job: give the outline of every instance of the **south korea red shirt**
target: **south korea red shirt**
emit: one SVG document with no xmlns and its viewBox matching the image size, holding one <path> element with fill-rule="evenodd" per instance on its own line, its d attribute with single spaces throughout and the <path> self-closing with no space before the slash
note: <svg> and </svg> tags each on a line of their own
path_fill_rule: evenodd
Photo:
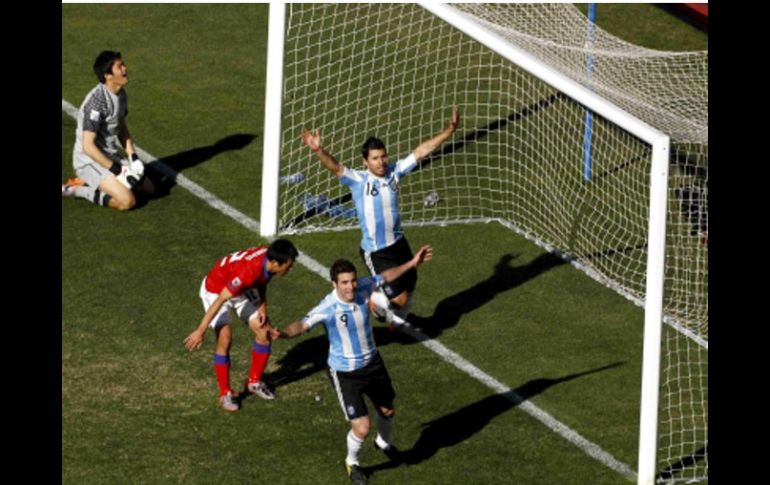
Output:
<svg viewBox="0 0 770 485">
<path fill-rule="evenodd" d="M 267 270 L 267 246 L 258 246 L 229 254 L 218 261 L 207 275 L 205 285 L 208 292 L 219 294 L 225 286 L 234 297 L 251 288 L 264 287 L 269 281 L 271 276 Z"/>
</svg>

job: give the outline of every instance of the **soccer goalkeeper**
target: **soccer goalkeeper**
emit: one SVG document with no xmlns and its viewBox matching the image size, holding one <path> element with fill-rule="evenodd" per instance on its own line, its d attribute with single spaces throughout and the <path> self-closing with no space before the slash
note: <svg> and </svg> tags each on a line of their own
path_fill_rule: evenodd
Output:
<svg viewBox="0 0 770 485">
<path fill-rule="evenodd" d="M 418 164 L 435 150 L 455 132 L 459 122 L 459 109 L 454 107 L 447 128 L 419 144 L 408 157 L 395 163 L 388 163 L 386 147 L 382 140 L 372 137 L 366 140 L 362 149 L 363 164 L 366 170 L 353 170 L 342 165 L 327 151 L 322 147 L 320 129 L 313 133 L 303 128 L 302 140 L 316 155 L 326 169 L 338 177 L 341 183 L 351 190 L 362 235 L 360 254 L 370 273 L 374 275 L 409 261 L 413 254 L 402 230 L 398 200 L 398 191 L 401 178 L 416 168 Z M 417 279 L 417 272 L 413 267 L 397 279 L 384 285 L 382 289 L 390 301 L 394 314 L 402 319 L 406 319 L 412 305 Z"/>
<path fill-rule="evenodd" d="M 99 82 L 86 96 L 78 111 L 76 137 L 73 153 L 73 164 L 77 177 L 68 180 L 62 184 L 62 197 L 75 197 L 82 198 L 102 206 L 122 211 L 131 209 L 137 203 L 133 190 L 142 190 L 150 194 L 155 190 L 150 180 L 144 176 L 144 165 L 135 152 L 133 141 L 126 122 L 128 111 L 125 87 L 128 83 L 128 70 L 119 52 L 103 51 L 96 58 L 93 68 Z M 120 156 L 121 147 L 126 158 Z"/>
</svg>

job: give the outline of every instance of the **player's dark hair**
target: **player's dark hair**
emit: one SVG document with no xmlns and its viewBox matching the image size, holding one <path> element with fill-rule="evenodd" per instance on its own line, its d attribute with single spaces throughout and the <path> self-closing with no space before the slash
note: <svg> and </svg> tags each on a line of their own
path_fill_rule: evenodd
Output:
<svg viewBox="0 0 770 485">
<path fill-rule="evenodd" d="M 331 267 L 330 272 L 331 281 L 337 283 L 337 275 L 344 273 L 352 273 L 356 274 L 356 269 L 352 262 L 348 260 L 344 259 L 338 259 L 333 263 Z"/>
<path fill-rule="evenodd" d="M 375 137 L 369 137 L 364 143 L 362 149 L 362 155 L 364 159 L 367 159 L 370 150 L 376 149 L 387 150 L 383 141 Z"/>
<path fill-rule="evenodd" d="M 279 264 L 283 264 L 290 260 L 296 261 L 298 255 L 298 251 L 294 244 L 288 240 L 284 239 L 279 239 L 270 244 L 267 255 L 268 260 L 276 261 Z"/>
<path fill-rule="evenodd" d="M 116 51 L 102 51 L 97 57 L 93 65 L 93 69 L 100 83 L 105 83 L 105 76 L 108 74 L 112 74 L 112 68 L 115 61 L 121 59 L 121 53 Z"/>
</svg>

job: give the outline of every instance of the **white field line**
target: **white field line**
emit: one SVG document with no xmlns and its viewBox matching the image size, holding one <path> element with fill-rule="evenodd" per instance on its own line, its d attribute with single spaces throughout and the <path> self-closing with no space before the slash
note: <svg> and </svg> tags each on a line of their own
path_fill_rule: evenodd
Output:
<svg viewBox="0 0 770 485">
<path fill-rule="evenodd" d="M 636 480 L 636 473 L 627 465 L 621 462 L 597 445 L 588 440 L 546 412 L 516 393 L 509 387 L 500 382 L 439 342 L 430 338 L 415 328 L 408 325 L 403 325 L 398 328 L 440 356 L 447 362 L 482 383 L 495 392 L 503 394 L 521 409 L 598 461 L 632 481 Z M 157 158 L 135 145 L 136 151 L 144 161 L 174 180 L 180 185 L 216 209 L 252 231 L 259 233 L 259 223 L 231 206 L 181 174 L 176 172 Z M 298 262 L 327 281 L 328 269 L 305 253 L 300 252 Z M 62 111 L 77 119 L 77 108 L 62 98 Z"/>
</svg>

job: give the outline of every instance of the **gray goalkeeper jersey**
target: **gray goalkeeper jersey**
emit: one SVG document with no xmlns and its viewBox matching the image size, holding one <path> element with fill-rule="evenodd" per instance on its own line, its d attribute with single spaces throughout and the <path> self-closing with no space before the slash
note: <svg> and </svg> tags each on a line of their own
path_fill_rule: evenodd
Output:
<svg viewBox="0 0 770 485">
<path fill-rule="evenodd" d="M 124 89 L 117 95 L 113 94 L 105 85 L 100 83 L 89 92 L 80 107 L 77 119 L 76 141 L 73 156 L 73 165 L 76 170 L 89 163 L 95 164 L 96 162 L 83 152 L 83 130 L 91 131 L 96 133 L 95 144 L 106 156 L 115 162 L 120 163 L 119 151 L 122 147 L 118 137 L 128 111 L 127 106 L 127 97 Z"/>
</svg>

